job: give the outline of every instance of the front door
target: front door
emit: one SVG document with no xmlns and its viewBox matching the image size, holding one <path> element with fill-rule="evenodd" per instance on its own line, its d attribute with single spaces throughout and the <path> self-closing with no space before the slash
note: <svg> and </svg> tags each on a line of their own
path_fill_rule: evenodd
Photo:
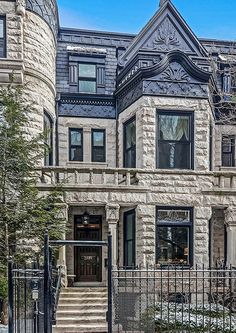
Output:
<svg viewBox="0 0 236 333">
<path fill-rule="evenodd" d="M 75 247 L 75 269 L 76 281 L 82 282 L 86 282 L 101 281 L 102 254 L 102 250 L 101 247 L 96 247 L 90 246 L 88 247 Z M 102 233 L 101 227 L 102 223 L 102 216 L 90 216 L 88 225 L 84 225 L 82 222 L 82 216 L 75 216 L 75 239 L 83 241 L 100 241 Z"/>
</svg>

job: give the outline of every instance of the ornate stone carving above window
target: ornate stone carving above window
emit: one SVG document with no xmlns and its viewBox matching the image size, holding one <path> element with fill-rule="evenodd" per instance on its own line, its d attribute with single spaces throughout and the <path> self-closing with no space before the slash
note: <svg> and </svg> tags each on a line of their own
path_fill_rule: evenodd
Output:
<svg viewBox="0 0 236 333">
<path fill-rule="evenodd" d="M 172 62 L 164 72 L 160 75 L 160 79 L 163 80 L 178 82 L 189 82 L 191 79 L 189 75 L 180 64 L 176 62 Z"/>
</svg>

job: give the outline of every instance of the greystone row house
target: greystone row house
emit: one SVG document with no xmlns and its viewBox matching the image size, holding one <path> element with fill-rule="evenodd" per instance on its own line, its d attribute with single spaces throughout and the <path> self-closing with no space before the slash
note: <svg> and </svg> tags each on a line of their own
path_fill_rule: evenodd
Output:
<svg viewBox="0 0 236 333">
<path fill-rule="evenodd" d="M 106 240 L 109 232 L 113 237 L 113 265 L 132 267 L 140 264 L 144 266 L 179 265 L 190 267 L 197 264 L 213 265 L 236 264 L 236 195 L 235 146 L 236 127 L 233 122 L 226 122 L 220 117 L 222 109 L 225 116 L 232 111 L 234 104 L 230 96 L 234 91 L 234 78 L 231 73 L 227 59 L 236 60 L 236 47 L 233 41 L 203 39 L 197 37 L 171 2 L 162 0 L 156 13 L 137 35 L 66 28 L 60 28 L 56 0 L 1 0 L 0 8 L 0 85 L 9 84 L 13 73 L 13 84 L 26 85 L 24 89 L 25 100 L 33 102 L 31 124 L 29 131 L 32 135 L 50 129 L 47 141 L 50 150 L 42 164 L 42 175 L 39 186 L 42 191 L 51 191 L 58 179 L 64 180 L 65 198 L 63 213 L 68 221 L 68 232 L 64 238 L 72 240 Z M 60 263 L 65 266 L 68 284 L 72 286 L 87 284 L 105 285 L 107 270 L 107 250 L 92 247 L 82 248 L 65 247 L 60 249 Z M 223 102 L 219 104 L 219 96 L 223 96 Z"/>
</svg>

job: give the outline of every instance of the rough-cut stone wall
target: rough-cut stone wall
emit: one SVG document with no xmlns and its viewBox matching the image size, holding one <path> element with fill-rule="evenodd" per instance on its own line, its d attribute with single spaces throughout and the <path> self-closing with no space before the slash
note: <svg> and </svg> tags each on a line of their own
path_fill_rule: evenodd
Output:
<svg viewBox="0 0 236 333">
<path fill-rule="evenodd" d="M 236 126 L 228 125 L 216 125 L 215 128 L 215 134 L 213 150 L 214 150 L 215 170 L 219 170 L 222 166 L 222 136 L 225 135 L 234 135 L 236 139 Z"/>
<path fill-rule="evenodd" d="M 20 15 L 17 15 L 16 11 L 15 10 L 15 4 L 14 2 L 4 1 L 0 1 L 0 15 L 6 15 L 6 19 L 7 41 L 7 58 L 16 60 L 22 59 L 23 55 L 22 53 L 23 51 L 23 21 Z"/>
<path fill-rule="evenodd" d="M 157 110 L 182 111 L 194 111 L 194 160 L 195 170 L 202 171 L 209 171 L 209 155 L 210 145 L 209 147 L 211 111 L 208 100 L 172 98 L 144 96 L 142 97 L 119 115 L 118 133 L 119 137 L 118 151 L 119 157 L 119 165 L 122 166 L 123 162 L 123 125 L 131 116 L 136 115 L 136 128 L 137 146 L 136 150 L 137 156 L 137 167 L 155 169 L 156 167 L 156 148 L 157 114 Z"/>
<path fill-rule="evenodd" d="M 70 118 L 63 117 L 59 117 L 59 164 L 62 166 L 81 166 L 86 165 L 101 166 L 105 167 L 107 166 L 112 167 L 116 167 L 116 121 L 107 119 L 94 119 L 88 118 L 68 117 Z M 106 129 L 106 163 L 91 163 L 91 129 Z M 69 128 L 83 128 L 83 138 L 84 162 L 75 162 L 69 161 Z"/>
<path fill-rule="evenodd" d="M 13 74 L 13 82 L 23 84 L 23 97 L 25 101 L 30 107 L 30 125 L 28 129 L 30 135 L 35 135 L 43 132 L 43 116 L 44 110 L 49 113 L 55 126 L 55 100 L 56 92 L 55 88 L 56 68 L 55 60 L 56 58 L 56 43 L 52 31 L 46 22 L 36 14 L 26 10 L 22 6 L 20 11 L 15 2 L 0 1 L 0 14 L 6 14 L 7 44 L 7 58 L 1 60 L 0 67 L 0 83 L 8 84 L 10 80 L 10 75 Z"/>
</svg>

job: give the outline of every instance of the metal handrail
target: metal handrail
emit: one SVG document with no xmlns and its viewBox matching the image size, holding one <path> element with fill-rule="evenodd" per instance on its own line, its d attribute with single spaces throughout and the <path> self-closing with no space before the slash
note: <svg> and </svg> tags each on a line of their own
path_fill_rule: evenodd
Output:
<svg viewBox="0 0 236 333">
<path fill-rule="evenodd" d="M 56 321 L 56 313 L 58 305 L 60 294 L 62 282 L 62 266 L 60 266 L 58 267 L 57 276 L 57 282 L 54 295 L 54 299 L 53 316 L 53 321 Z"/>
</svg>

